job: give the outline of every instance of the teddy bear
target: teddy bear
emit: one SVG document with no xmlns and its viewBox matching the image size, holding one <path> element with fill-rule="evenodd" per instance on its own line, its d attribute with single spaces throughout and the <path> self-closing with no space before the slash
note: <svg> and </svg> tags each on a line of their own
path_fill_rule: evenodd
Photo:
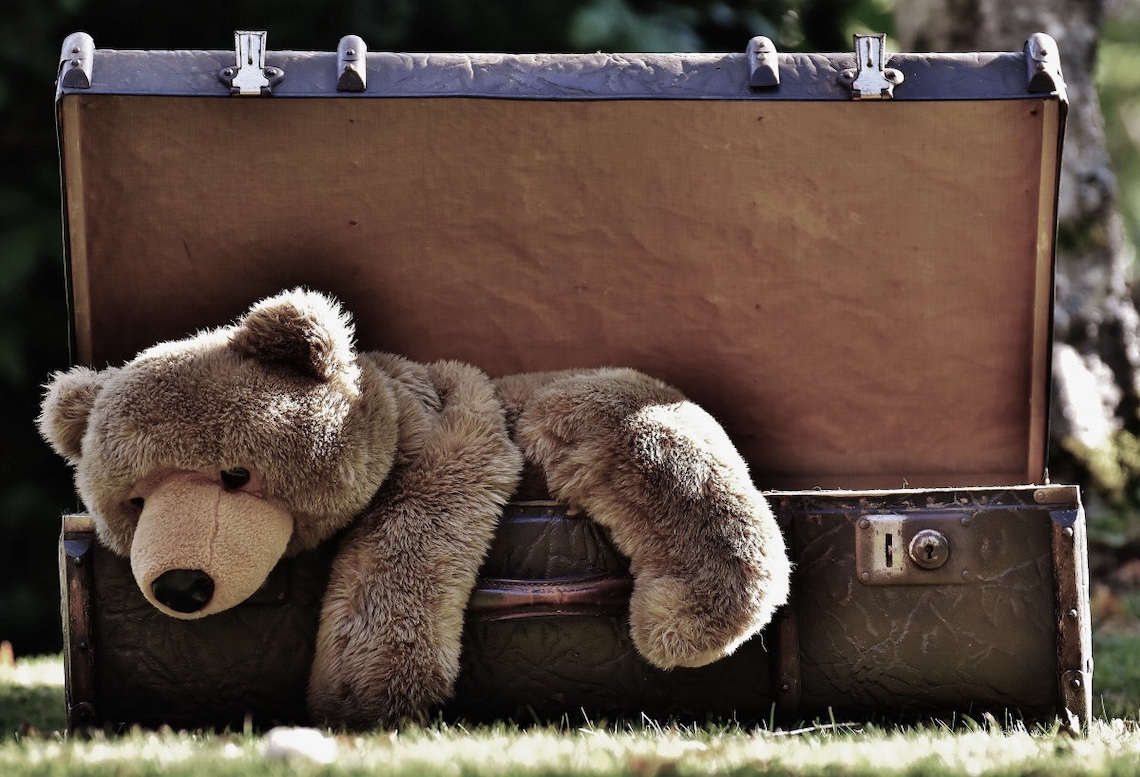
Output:
<svg viewBox="0 0 1140 777">
<path fill-rule="evenodd" d="M 767 624 L 789 593 L 790 564 L 778 524 L 725 431 L 711 416 L 672 387 L 632 369 L 598 368 L 491 378 L 474 366 L 454 361 L 419 363 L 394 354 L 357 350 L 352 320 L 337 299 L 299 287 L 256 303 L 234 323 L 148 348 L 123 365 L 98 370 L 81 365 L 50 377 L 37 423 L 43 436 L 74 469 L 76 487 L 104 546 L 127 559 L 145 599 L 172 618 L 198 619 L 236 606 L 256 591 L 279 560 L 326 543 L 336 543 L 322 604 L 306 701 L 314 723 L 359 729 L 423 719 L 449 698 L 458 672 L 465 609 L 504 505 L 513 495 L 525 465 L 542 475 L 550 494 L 605 527 L 635 578 L 628 612 L 632 643 L 650 664 L 663 668 L 702 666 L 725 656 Z"/>
</svg>

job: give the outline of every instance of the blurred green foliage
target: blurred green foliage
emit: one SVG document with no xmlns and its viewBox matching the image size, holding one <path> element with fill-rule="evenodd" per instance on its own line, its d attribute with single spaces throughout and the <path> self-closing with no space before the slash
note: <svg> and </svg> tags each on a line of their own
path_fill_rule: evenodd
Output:
<svg viewBox="0 0 1140 777">
<path fill-rule="evenodd" d="M 1105 120 L 1107 143 L 1118 179 L 1121 209 L 1132 248 L 1140 243 L 1140 3 L 1136 0 L 1119 0 L 1111 3 L 1100 45 L 1097 75 L 1097 84 Z"/>
<path fill-rule="evenodd" d="M 1134 298 L 1138 296 L 1140 271 L 1135 262 L 1136 248 L 1140 243 L 1140 3 L 1135 0 L 1108 0 L 1103 32 L 1099 44 L 1096 82 L 1104 120 L 1106 143 L 1117 179 L 1120 209 L 1126 236 L 1124 248 L 1128 255 Z M 1089 522 L 1090 541 L 1101 549 L 1114 549 L 1124 558 L 1134 558 L 1140 551 L 1140 439 L 1127 421 L 1124 428 L 1117 430 L 1102 450 L 1088 450 L 1075 441 L 1069 441 L 1054 463 L 1067 453 L 1073 454 L 1087 473 L 1084 496 Z M 1071 250 L 1102 250 L 1111 237 L 1102 230 L 1081 230 L 1082 224 L 1063 224 L 1058 236 L 1059 243 Z"/>
</svg>

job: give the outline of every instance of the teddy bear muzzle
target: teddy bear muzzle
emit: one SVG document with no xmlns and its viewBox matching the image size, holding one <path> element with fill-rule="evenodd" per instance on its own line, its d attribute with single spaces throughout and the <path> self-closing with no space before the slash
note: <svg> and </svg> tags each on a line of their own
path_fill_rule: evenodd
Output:
<svg viewBox="0 0 1140 777">
<path fill-rule="evenodd" d="M 146 495 L 133 538 L 130 553 L 132 571 L 142 595 L 160 611 L 175 618 L 194 619 L 221 612 L 242 603 L 260 587 L 285 552 L 293 531 L 294 519 L 288 511 L 261 496 L 226 487 L 216 479 L 197 472 L 178 472 L 163 479 Z"/>
</svg>

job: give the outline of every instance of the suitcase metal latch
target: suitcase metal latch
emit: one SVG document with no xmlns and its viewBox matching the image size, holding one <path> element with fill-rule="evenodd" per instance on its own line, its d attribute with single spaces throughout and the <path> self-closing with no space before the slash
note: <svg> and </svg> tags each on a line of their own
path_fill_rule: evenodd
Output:
<svg viewBox="0 0 1140 777">
<path fill-rule="evenodd" d="M 839 82 L 851 90 L 853 99 L 890 99 L 894 97 L 894 88 L 905 80 L 900 70 L 886 67 L 885 34 L 854 34 L 856 68 L 842 70 L 838 76 Z"/>
<path fill-rule="evenodd" d="M 272 89 L 284 76 L 284 71 L 276 67 L 265 67 L 265 51 L 266 31 L 235 31 L 236 66 L 224 68 L 219 73 L 219 80 L 229 87 L 232 95 L 252 96 L 271 95 Z"/>
<path fill-rule="evenodd" d="M 856 574 L 860 582 L 866 585 L 937 585 L 966 584 L 976 581 L 977 539 L 971 536 L 973 519 L 958 513 L 934 514 L 923 512 L 916 514 L 866 514 L 859 519 L 856 529 Z"/>
</svg>

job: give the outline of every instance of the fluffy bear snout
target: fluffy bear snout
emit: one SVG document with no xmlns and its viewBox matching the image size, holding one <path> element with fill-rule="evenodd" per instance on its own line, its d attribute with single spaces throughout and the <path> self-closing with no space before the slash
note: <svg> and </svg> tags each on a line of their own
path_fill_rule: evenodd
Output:
<svg viewBox="0 0 1140 777">
<path fill-rule="evenodd" d="M 178 472 L 162 476 L 130 500 L 141 508 L 130 551 L 131 568 L 141 592 L 157 609 L 173 617 L 191 620 L 223 611 L 243 602 L 260 587 L 283 554 L 293 533 L 293 516 L 260 494 L 256 482 L 237 482 L 228 470 L 220 473 Z"/>
</svg>

